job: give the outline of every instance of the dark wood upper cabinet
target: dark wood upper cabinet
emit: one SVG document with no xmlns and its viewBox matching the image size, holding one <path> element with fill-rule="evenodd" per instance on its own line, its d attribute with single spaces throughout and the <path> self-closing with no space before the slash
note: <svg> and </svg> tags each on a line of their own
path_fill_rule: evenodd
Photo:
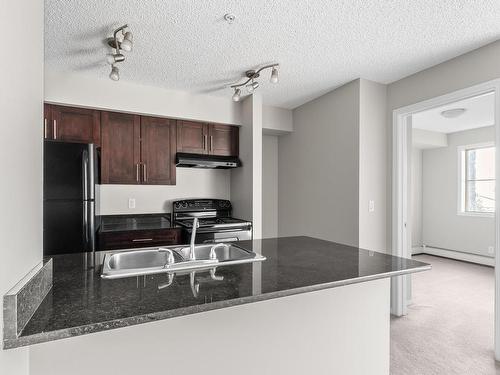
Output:
<svg viewBox="0 0 500 375">
<path fill-rule="evenodd" d="M 51 109 L 51 105 L 44 103 L 44 130 L 43 128 L 44 139 L 53 139 L 52 132 Z"/>
<path fill-rule="evenodd" d="M 235 126 L 218 124 L 209 124 L 190 121 L 177 121 L 177 151 L 188 153 L 217 155 L 228 156 L 237 156 L 239 152 L 239 128 Z"/>
<path fill-rule="evenodd" d="M 208 153 L 207 142 L 208 144 L 208 132 L 206 124 L 197 122 L 177 120 L 177 152 L 203 154 Z"/>
<path fill-rule="evenodd" d="M 45 138 L 59 141 L 83 143 L 91 143 L 100 144 L 100 112 L 97 110 L 69 107 L 52 105 L 45 104 L 44 135 Z"/>
<path fill-rule="evenodd" d="M 141 143 L 142 183 L 145 184 L 171 185 L 175 185 L 176 169 L 175 164 L 176 142 L 176 124 L 175 120 L 141 116 Z"/>
<path fill-rule="evenodd" d="M 239 128 L 235 126 L 222 125 L 216 124 L 209 124 L 208 127 L 209 136 L 208 139 L 208 150 L 209 154 L 213 155 L 232 156 L 237 156 L 239 152 L 238 148 L 239 144 Z"/>
<path fill-rule="evenodd" d="M 144 116 L 122 113 L 48 104 L 44 104 L 44 138 L 48 140 L 70 142 L 93 143 L 101 146 L 101 184 L 132 184 L 175 185 L 176 177 L 175 154 L 178 152 L 227 156 L 239 156 L 239 128 L 235 126 Z"/>
<path fill-rule="evenodd" d="M 101 182 L 104 184 L 141 184 L 140 146 L 140 116 L 121 113 L 103 111 L 101 114 Z"/>
</svg>

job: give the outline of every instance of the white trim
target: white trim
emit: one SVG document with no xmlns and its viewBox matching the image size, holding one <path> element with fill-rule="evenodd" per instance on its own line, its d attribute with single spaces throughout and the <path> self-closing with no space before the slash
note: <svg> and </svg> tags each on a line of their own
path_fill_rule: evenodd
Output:
<svg viewBox="0 0 500 375">
<path fill-rule="evenodd" d="M 393 206 L 392 213 L 392 253 L 397 256 L 408 257 L 409 247 L 405 240 L 407 233 L 404 223 L 407 223 L 406 194 L 408 179 L 403 167 L 404 163 L 407 159 L 406 140 L 406 132 L 407 118 L 415 113 L 491 92 L 495 92 L 495 144 L 500 146 L 500 78 L 467 88 L 393 110 L 393 163 L 392 202 Z M 500 256 L 495 256 L 495 358 L 500 361 Z M 405 287 L 400 277 L 393 281 L 391 295 L 391 310 L 393 314 L 399 315 L 405 313 Z M 495 254 L 499 254 L 500 240 L 500 219 L 495 214 Z M 495 159 L 496 180 L 500 175 L 500 152 L 496 152 Z M 496 201 L 500 201 L 500 189 L 496 189 L 495 196 Z"/>
</svg>

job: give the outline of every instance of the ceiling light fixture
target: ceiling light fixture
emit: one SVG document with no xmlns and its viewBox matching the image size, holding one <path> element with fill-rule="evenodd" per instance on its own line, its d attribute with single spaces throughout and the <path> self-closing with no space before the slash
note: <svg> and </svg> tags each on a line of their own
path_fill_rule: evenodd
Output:
<svg viewBox="0 0 500 375">
<path fill-rule="evenodd" d="M 267 65 L 262 67 L 257 70 L 250 70 L 245 72 L 246 79 L 244 82 L 235 84 L 230 86 L 235 91 L 232 98 L 234 102 L 238 102 L 241 97 L 241 92 L 240 88 L 245 86 L 247 90 L 251 95 L 260 85 L 257 80 L 260 76 L 261 72 L 266 69 L 272 69 L 270 80 L 271 83 L 278 83 L 278 71 L 279 63 Z"/>
<path fill-rule="evenodd" d="M 441 115 L 446 118 L 455 118 L 460 116 L 467 111 L 466 110 L 465 108 L 455 108 L 451 109 L 445 110 L 441 112 Z"/>
<path fill-rule="evenodd" d="M 113 54 L 108 54 L 106 57 L 107 62 L 112 66 L 112 68 L 109 76 L 111 80 L 118 81 L 119 79 L 119 69 L 115 64 L 125 61 L 125 56 L 120 52 L 123 51 L 131 52 L 133 45 L 133 37 L 132 33 L 128 30 L 128 26 L 129 25 L 125 24 L 114 31 L 113 36 L 107 39 L 107 44 L 115 50 Z"/>
</svg>

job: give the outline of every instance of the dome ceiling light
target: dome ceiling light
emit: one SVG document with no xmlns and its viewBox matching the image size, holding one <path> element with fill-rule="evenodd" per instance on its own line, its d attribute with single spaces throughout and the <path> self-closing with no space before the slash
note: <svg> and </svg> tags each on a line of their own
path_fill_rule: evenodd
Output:
<svg viewBox="0 0 500 375">
<path fill-rule="evenodd" d="M 122 51 L 128 52 L 132 51 L 133 43 L 133 37 L 132 33 L 128 30 L 128 26 L 129 25 L 125 24 L 114 31 L 113 36 L 107 39 L 107 43 L 110 47 L 114 49 L 114 53 L 106 55 L 106 60 L 111 66 L 111 70 L 109 78 L 114 81 L 118 81 L 120 77 L 119 74 L 119 67 L 115 64 L 125 61 L 125 57 L 122 53 Z"/>
<path fill-rule="evenodd" d="M 449 119 L 458 117 L 465 113 L 467 109 L 463 108 L 452 108 L 454 109 L 450 109 L 442 111 L 441 114 L 444 117 Z"/>
<path fill-rule="evenodd" d="M 235 84 L 230 86 L 234 91 L 232 98 L 233 101 L 236 102 L 240 101 L 241 97 L 241 88 L 245 86 L 249 94 L 251 94 L 258 88 L 260 84 L 257 80 L 260 76 L 261 72 L 266 69 L 272 69 L 270 78 L 270 82 L 274 84 L 278 83 L 279 79 L 278 74 L 278 70 L 279 64 L 275 63 L 262 67 L 257 70 L 250 70 L 245 72 L 246 79 L 244 82 Z"/>
</svg>

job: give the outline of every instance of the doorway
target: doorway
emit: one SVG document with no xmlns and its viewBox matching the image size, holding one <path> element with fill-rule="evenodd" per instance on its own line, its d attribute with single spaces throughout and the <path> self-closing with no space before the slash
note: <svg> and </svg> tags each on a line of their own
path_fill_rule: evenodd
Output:
<svg viewBox="0 0 500 375">
<path fill-rule="evenodd" d="M 500 113 L 500 80 L 495 80 L 398 109 L 393 112 L 393 154 L 392 217 L 392 243 L 393 255 L 411 258 L 412 250 L 412 229 L 410 224 L 412 211 L 411 206 L 412 201 L 410 188 L 411 176 L 413 120 L 418 118 L 418 113 L 431 112 L 435 109 L 452 105 L 459 102 L 486 96 L 491 96 L 494 108 L 494 143 L 499 144 L 500 134 L 498 117 Z M 401 276 L 392 280 L 391 310 L 394 315 L 399 316 L 406 315 L 408 311 L 407 303 L 410 296 L 411 283 L 409 277 Z M 495 359 L 500 360 L 500 310 L 498 304 L 500 300 L 500 257 L 495 255 L 493 263 L 495 267 Z M 458 215 L 461 208 L 466 211 L 479 205 L 483 208 L 490 211 L 494 225 L 494 237 L 493 252 L 498 255 L 499 247 L 499 221 L 485 201 L 479 202 L 466 201 L 467 193 L 466 188 L 464 192 L 456 202 Z M 480 149 L 481 154 L 488 146 L 484 144 L 470 144 L 471 147 L 458 151 L 458 155 L 463 154 L 466 159 L 468 150 L 473 153 Z M 500 153 L 496 152 L 495 157 L 495 180 L 500 176 Z M 496 189 L 493 196 L 498 201 L 500 194 L 500 189 Z M 457 173 L 462 173 L 460 164 L 456 163 Z M 484 186 L 479 188 L 484 192 Z M 468 184 L 473 185 L 474 181 Z"/>
</svg>

